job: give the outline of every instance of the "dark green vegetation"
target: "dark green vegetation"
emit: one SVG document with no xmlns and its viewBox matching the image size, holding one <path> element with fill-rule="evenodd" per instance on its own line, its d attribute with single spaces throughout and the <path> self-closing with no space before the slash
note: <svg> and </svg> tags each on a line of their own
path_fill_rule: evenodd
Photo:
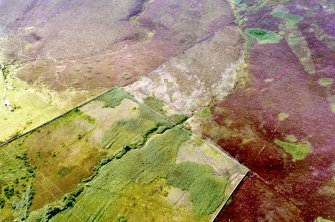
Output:
<svg viewBox="0 0 335 222">
<path fill-rule="evenodd" d="M 251 47 L 252 44 L 256 42 L 260 44 L 266 44 L 275 43 L 279 43 L 283 38 L 283 37 L 272 31 L 258 28 L 249 28 L 244 32 L 246 33 L 247 41 L 247 47 Z"/>
<path fill-rule="evenodd" d="M 201 216 L 213 213 L 223 202 L 226 198 L 224 192 L 229 180 L 227 176 L 220 177 L 215 175 L 212 167 L 208 165 L 191 162 L 183 162 L 172 167 L 168 175 L 167 183 L 173 186 L 186 190 L 190 192 L 190 199 L 193 205 L 193 210 L 197 216 Z"/>
<path fill-rule="evenodd" d="M 1 149 L 0 156 L 0 172 L 1 176 L 0 185 L 0 221 L 11 221 L 15 218 L 22 220 L 27 218 L 32 199 L 34 194 L 34 190 L 32 188 L 32 182 L 35 177 L 34 167 L 31 166 L 28 160 L 27 156 L 22 149 L 19 149 L 15 147 L 5 147 Z"/>
<path fill-rule="evenodd" d="M 2 74 L 5 80 L 7 80 L 7 78 L 11 78 L 10 77 L 18 66 L 16 65 L 9 65 L 2 67 Z"/>
</svg>

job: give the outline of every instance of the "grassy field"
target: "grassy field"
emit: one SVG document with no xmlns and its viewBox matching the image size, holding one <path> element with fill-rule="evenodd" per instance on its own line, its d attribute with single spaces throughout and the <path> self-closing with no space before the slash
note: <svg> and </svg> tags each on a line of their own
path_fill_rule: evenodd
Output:
<svg viewBox="0 0 335 222">
<path fill-rule="evenodd" d="M 3 177 L 0 204 L 0 215 L 4 221 L 10 221 L 16 218 L 23 218 L 29 221 L 135 221 L 139 218 L 148 221 L 211 221 L 221 207 L 244 176 L 247 170 L 222 153 L 193 136 L 190 132 L 179 125 L 186 117 L 169 116 L 172 121 L 162 115 L 163 111 L 158 113 L 147 105 L 138 103 L 128 94 L 119 89 L 114 89 L 87 104 L 71 111 L 57 119 L 2 147 L 4 152 L 0 158 Z M 149 98 L 146 103 L 152 106 L 160 102 Z"/>
</svg>

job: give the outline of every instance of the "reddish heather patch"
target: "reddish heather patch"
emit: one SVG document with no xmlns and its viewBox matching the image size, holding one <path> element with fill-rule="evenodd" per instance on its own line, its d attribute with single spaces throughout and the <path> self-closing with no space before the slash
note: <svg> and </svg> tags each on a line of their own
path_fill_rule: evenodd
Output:
<svg viewBox="0 0 335 222">
<path fill-rule="evenodd" d="M 231 202 L 221 211 L 216 220 L 217 222 L 232 221 L 237 221 L 241 222 L 248 221 L 293 221 L 291 222 L 299 221 L 303 221 L 301 215 L 301 211 L 291 202 L 286 198 L 278 193 L 271 190 L 260 178 L 255 175 L 250 176 L 245 178 L 239 186 L 236 191 Z"/>
<path fill-rule="evenodd" d="M 334 144 L 335 121 L 334 114 L 330 111 L 326 93 L 318 83 L 318 75 L 312 76 L 306 73 L 299 61 L 283 40 L 280 44 L 256 45 L 252 48 L 250 55 L 250 65 L 251 81 L 246 88 L 237 90 L 213 110 L 214 121 L 230 132 L 234 132 L 233 136 L 224 136 L 218 140 L 219 145 L 263 178 L 273 190 L 280 193 L 288 198 L 303 211 L 304 219 L 309 221 L 319 215 L 327 217 L 335 217 L 335 200 L 331 193 L 319 193 L 320 188 L 335 176 L 333 167 L 335 163 Z M 275 137 L 284 140 L 289 133 L 295 135 L 299 141 L 305 139 L 311 143 L 313 150 L 304 160 L 295 161 L 279 147 L 273 143 Z M 252 139 L 246 140 L 245 129 L 251 129 L 254 135 Z M 280 122 L 277 115 L 282 112 L 289 114 L 287 119 Z M 225 121 L 226 119 L 232 120 L 228 125 Z"/>
</svg>

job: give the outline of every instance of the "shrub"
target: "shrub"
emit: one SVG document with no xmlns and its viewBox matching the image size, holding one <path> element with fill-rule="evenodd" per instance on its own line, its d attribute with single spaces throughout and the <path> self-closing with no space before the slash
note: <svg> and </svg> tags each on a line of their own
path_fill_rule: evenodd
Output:
<svg viewBox="0 0 335 222">
<path fill-rule="evenodd" d="M 1 198 L 0 199 L 0 209 L 3 209 L 5 205 L 5 199 Z"/>
<path fill-rule="evenodd" d="M 12 187 L 6 187 L 4 190 L 6 198 L 9 199 L 14 195 L 14 188 Z"/>
</svg>

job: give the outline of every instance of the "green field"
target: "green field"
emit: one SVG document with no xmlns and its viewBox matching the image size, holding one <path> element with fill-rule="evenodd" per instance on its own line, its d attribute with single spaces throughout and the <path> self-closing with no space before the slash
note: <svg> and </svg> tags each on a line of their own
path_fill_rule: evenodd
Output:
<svg viewBox="0 0 335 222">
<path fill-rule="evenodd" d="M 187 117 L 170 116 L 171 120 L 153 109 L 159 102 L 150 98 L 146 101 L 149 105 L 137 103 L 133 97 L 119 89 L 115 88 L 86 104 L 69 112 L 53 121 L 2 147 L 3 152 L 0 158 L 2 177 L 0 207 L 0 221 L 21 220 L 42 221 L 136 221 L 140 218 L 146 221 L 211 221 L 222 207 L 245 174 L 247 170 L 229 157 L 194 136 L 180 125 Z"/>
</svg>

